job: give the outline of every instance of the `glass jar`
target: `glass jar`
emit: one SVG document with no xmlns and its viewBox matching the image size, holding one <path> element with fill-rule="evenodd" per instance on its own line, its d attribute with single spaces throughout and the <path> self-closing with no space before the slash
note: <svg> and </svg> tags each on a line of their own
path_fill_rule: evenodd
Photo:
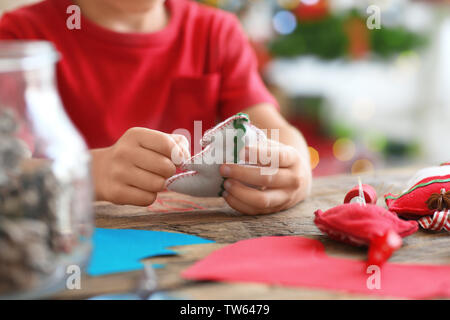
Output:
<svg viewBox="0 0 450 320">
<path fill-rule="evenodd" d="M 83 270 L 91 253 L 91 237 L 93 230 L 92 207 L 92 185 L 90 179 L 90 156 L 83 140 L 66 115 L 55 84 L 55 65 L 59 57 L 53 46 L 49 42 L 39 41 L 0 41 L 0 298 L 33 298 L 45 296 L 65 288 L 67 280 L 73 270 Z"/>
</svg>

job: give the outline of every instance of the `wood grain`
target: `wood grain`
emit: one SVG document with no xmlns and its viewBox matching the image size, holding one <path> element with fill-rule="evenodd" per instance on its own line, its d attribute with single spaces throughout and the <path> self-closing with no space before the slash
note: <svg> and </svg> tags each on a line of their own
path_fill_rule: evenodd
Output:
<svg viewBox="0 0 450 320">
<path fill-rule="evenodd" d="M 315 179 L 311 197 L 293 208 L 276 214 L 261 216 L 247 216 L 237 213 L 227 206 L 223 199 L 213 198 L 195 198 L 172 193 L 162 193 L 160 199 L 178 199 L 195 202 L 204 208 L 189 210 L 189 205 L 179 204 L 184 209 L 167 212 L 158 212 L 164 209 L 161 205 L 153 205 L 150 209 L 130 206 L 117 206 L 107 203 L 95 203 L 96 226 L 106 228 L 129 228 L 147 230 L 155 230 L 186 233 L 217 241 L 213 244 L 193 245 L 172 248 L 178 252 L 176 256 L 150 258 L 148 262 L 165 264 L 165 268 L 157 269 L 159 288 L 175 297 L 199 299 L 367 299 L 375 298 L 336 292 L 298 288 L 290 288 L 257 284 L 198 282 L 184 280 L 180 276 L 180 272 L 218 248 L 243 239 L 265 236 L 284 235 L 301 235 L 322 241 L 329 255 L 358 259 L 366 259 L 367 249 L 353 247 L 330 240 L 317 229 L 313 222 L 313 212 L 318 209 L 325 210 L 342 202 L 346 192 L 358 182 L 356 176 L 335 176 Z M 391 257 L 391 262 L 408 263 L 450 264 L 450 236 L 446 233 L 433 233 L 420 231 L 404 240 L 404 246 Z M 54 296 L 59 299 L 74 298 L 84 298 L 101 294 L 125 292 L 134 290 L 141 275 L 140 271 L 93 278 L 85 277 L 82 282 L 82 290 L 67 291 Z M 388 192 L 400 192 L 409 178 L 414 173 L 414 169 L 396 169 L 362 177 L 364 183 L 372 184 L 381 198 L 378 203 L 383 206 L 382 195 Z"/>
</svg>

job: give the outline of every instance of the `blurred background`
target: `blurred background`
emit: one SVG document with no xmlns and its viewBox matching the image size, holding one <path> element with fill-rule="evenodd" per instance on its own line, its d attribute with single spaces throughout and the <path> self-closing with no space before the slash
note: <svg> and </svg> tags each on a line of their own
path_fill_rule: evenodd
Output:
<svg viewBox="0 0 450 320">
<path fill-rule="evenodd" d="M 236 12 L 252 42 L 259 58 L 261 71 L 268 85 L 277 97 L 284 115 L 303 132 L 309 144 L 315 176 L 343 173 L 357 174 L 387 167 L 411 165 L 439 164 L 450 159 L 450 53 L 450 1 L 374 0 L 205 0 L 202 2 Z"/>
<path fill-rule="evenodd" d="M 433 1 L 393 0 L 197 0 L 232 12 L 238 15 L 259 59 L 260 70 L 268 86 L 278 99 L 282 112 L 290 122 L 303 132 L 310 147 L 314 175 L 319 176 L 343 173 L 360 174 L 378 169 L 409 165 L 437 164 L 450 160 L 450 0 Z M 34 1 L 0 0 L 0 12 Z"/>
</svg>

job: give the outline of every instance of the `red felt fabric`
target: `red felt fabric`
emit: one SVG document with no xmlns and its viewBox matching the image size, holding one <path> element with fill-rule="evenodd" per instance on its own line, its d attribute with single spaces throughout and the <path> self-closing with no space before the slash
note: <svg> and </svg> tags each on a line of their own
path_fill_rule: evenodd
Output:
<svg viewBox="0 0 450 320">
<path fill-rule="evenodd" d="M 47 0 L 4 14 L 0 22 L 0 39 L 47 40 L 53 42 L 62 57 L 57 69 L 58 86 L 66 111 L 91 148 L 111 146 L 130 127 L 144 127 L 171 133 L 177 129 L 187 129 L 190 133 L 193 147 L 201 137 L 202 131 L 194 138 L 194 120 L 202 121 L 203 131 L 215 125 L 217 119 L 225 119 L 249 107 L 264 102 L 277 105 L 276 101 L 265 87 L 258 72 L 257 59 L 236 17 L 230 13 L 202 5 L 195 1 L 177 0 L 167 0 L 166 4 L 170 14 L 170 21 L 164 30 L 153 33 L 119 33 L 103 28 L 82 15 L 80 30 L 71 30 L 65 25 L 69 16 L 66 9 L 74 3 L 69 0 Z"/>
<path fill-rule="evenodd" d="M 418 230 L 418 225 L 416 221 L 404 221 L 397 217 L 397 215 L 379 206 L 369 204 L 365 206 L 355 203 L 350 204 L 345 204 L 334 207 L 324 212 L 320 210 L 315 211 L 316 217 L 314 221 L 319 229 L 334 239 L 355 245 L 369 245 L 374 238 L 382 236 L 391 230 L 403 237 L 410 235 Z"/>
<path fill-rule="evenodd" d="M 375 190 L 372 186 L 366 184 L 362 184 L 362 187 L 365 200 L 367 204 L 376 204 L 377 202 L 377 194 Z M 350 201 L 354 198 L 359 196 L 359 186 L 356 186 L 350 190 L 346 195 L 344 199 L 344 203 L 350 203 Z"/>
<path fill-rule="evenodd" d="M 417 219 L 423 216 L 433 215 L 436 210 L 428 209 L 426 202 L 433 193 L 440 193 L 441 189 L 450 190 L 450 182 L 438 182 L 430 184 L 426 186 L 419 187 L 409 193 L 408 191 L 419 185 L 428 183 L 434 180 L 445 180 L 450 179 L 450 175 L 444 175 L 446 176 L 436 176 L 425 178 L 417 183 L 397 199 L 390 199 L 389 196 L 397 197 L 398 195 L 389 194 L 385 195 L 385 200 L 389 210 L 398 214 L 406 218 L 412 218 Z"/>
<path fill-rule="evenodd" d="M 386 263 L 380 271 L 380 289 L 369 289 L 367 284 L 372 273 L 368 273 L 365 262 L 354 260 L 330 257 L 325 253 L 323 245 L 319 241 L 295 236 L 284 237 L 265 237 L 240 241 L 218 250 L 181 273 L 184 278 L 194 280 L 206 280 L 236 282 L 249 282 L 333 290 L 364 294 L 404 298 L 417 298 L 450 297 L 450 266 L 428 265 L 413 265 Z"/>
</svg>

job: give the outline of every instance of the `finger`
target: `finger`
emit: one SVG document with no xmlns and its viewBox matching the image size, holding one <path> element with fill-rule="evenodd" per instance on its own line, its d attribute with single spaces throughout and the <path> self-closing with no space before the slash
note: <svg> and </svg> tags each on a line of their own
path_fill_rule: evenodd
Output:
<svg viewBox="0 0 450 320">
<path fill-rule="evenodd" d="M 147 206 L 151 205 L 155 201 L 156 197 L 156 193 L 148 192 L 131 186 L 127 186 L 123 185 L 118 191 L 115 196 L 111 201 L 116 204 L 124 205 Z"/>
<path fill-rule="evenodd" d="M 168 158 L 158 153 L 142 148 L 137 148 L 130 153 L 130 161 L 135 164 L 138 168 L 148 171 L 165 178 L 168 178 L 172 176 L 176 173 L 176 167 L 174 163 Z"/>
<path fill-rule="evenodd" d="M 227 192 L 232 195 L 239 200 L 256 209 L 263 210 L 277 207 L 283 205 L 289 201 L 289 197 L 288 193 L 281 189 L 268 189 L 263 191 L 252 188 L 244 185 L 240 182 L 236 180 L 232 179 L 227 179 L 224 183 L 224 187 Z"/>
<path fill-rule="evenodd" d="M 225 164 L 220 166 L 220 172 L 223 177 L 235 179 L 246 184 L 271 188 L 298 188 L 301 183 L 301 178 L 297 175 L 293 174 L 292 171 L 286 168 L 279 168 L 275 174 L 263 174 L 263 168 L 264 167 L 234 164 Z"/>
<path fill-rule="evenodd" d="M 238 199 L 231 194 L 226 191 L 225 191 L 222 196 L 231 208 L 241 213 L 249 215 L 268 214 L 281 210 L 282 209 L 278 208 L 258 209 L 247 204 Z"/>
<path fill-rule="evenodd" d="M 190 150 L 190 145 L 188 140 L 184 135 L 176 134 L 172 134 L 171 136 L 182 150 L 184 155 L 186 159 L 189 159 L 191 157 Z"/>
<path fill-rule="evenodd" d="M 271 146 L 279 146 L 280 144 L 281 143 L 277 141 L 272 139 L 268 139 L 264 142 L 268 145 Z"/>
<path fill-rule="evenodd" d="M 133 167 L 126 171 L 126 176 L 122 177 L 122 181 L 126 184 L 144 191 L 151 192 L 159 192 L 165 190 L 165 185 L 166 179 L 163 177 L 139 168 L 137 167 Z"/>
<path fill-rule="evenodd" d="M 183 152 L 171 135 L 159 131 L 143 128 L 133 128 L 129 130 L 129 134 L 133 136 L 137 141 L 140 146 L 146 149 L 157 152 L 166 157 L 171 159 L 173 155 L 183 154 Z"/>
<path fill-rule="evenodd" d="M 285 168 L 295 165 L 299 160 L 299 153 L 294 147 L 279 144 L 279 145 L 265 145 L 253 146 L 248 146 L 244 148 L 240 152 L 240 159 L 245 161 L 247 163 L 259 165 L 264 166 L 269 166 L 281 168 Z"/>
</svg>

